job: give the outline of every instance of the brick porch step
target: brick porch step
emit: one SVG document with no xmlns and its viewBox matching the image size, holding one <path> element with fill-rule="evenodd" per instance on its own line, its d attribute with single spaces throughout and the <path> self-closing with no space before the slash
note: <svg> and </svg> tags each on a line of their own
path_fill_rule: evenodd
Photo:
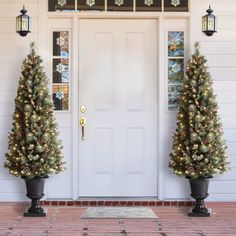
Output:
<svg viewBox="0 0 236 236">
<path fill-rule="evenodd" d="M 191 206 L 193 205 L 193 201 L 188 201 L 190 200 L 184 201 L 165 201 L 142 199 L 144 200 L 126 200 L 122 199 L 118 200 L 114 199 L 115 200 L 107 199 L 80 199 L 75 201 L 69 200 L 46 200 L 42 201 L 42 205 L 51 206 L 130 206 L 159 206 Z"/>
</svg>

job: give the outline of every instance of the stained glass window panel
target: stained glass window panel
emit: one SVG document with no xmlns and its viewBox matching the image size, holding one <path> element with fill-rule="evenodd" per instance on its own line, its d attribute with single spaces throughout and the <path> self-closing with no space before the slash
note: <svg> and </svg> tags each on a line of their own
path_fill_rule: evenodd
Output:
<svg viewBox="0 0 236 236">
<path fill-rule="evenodd" d="M 48 7 L 49 11 L 75 11 L 75 0 L 49 0 L 48 3 Z"/>
<path fill-rule="evenodd" d="M 181 83 L 183 79 L 184 73 L 184 60 L 182 59 L 169 59 L 168 62 L 168 73 L 169 83 Z"/>
<path fill-rule="evenodd" d="M 177 32 L 168 32 L 168 56 L 171 57 L 184 57 L 184 32 L 179 31 Z"/>
<path fill-rule="evenodd" d="M 66 59 L 63 58 L 59 59 L 53 59 L 53 83 L 69 83 L 69 59 Z"/>
<path fill-rule="evenodd" d="M 162 9 L 162 0 L 136 0 L 136 11 L 146 11 L 144 12 L 151 11 L 161 11 Z"/>
<path fill-rule="evenodd" d="M 133 11 L 133 0 L 108 0 L 107 3 L 107 10 L 110 11 Z"/>
<path fill-rule="evenodd" d="M 68 110 L 69 108 L 69 89 L 68 85 L 53 85 L 53 95 L 54 109 L 57 110 Z"/>
<path fill-rule="evenodd" d="M 175 12 L 183 12 L 188 11 L 188 0 L 164 0 L 164 11 Z"/>
<path fill-rule="evenodd" d="M 53 56 L 69 57 L 69 32 L 67 31 L 62 31 L 58 32 L 53 32 Z"/>
<path fill-rule="evenodd" d="M 170 111 L 174 111 L 178 110 L 179 104 L 179 96 L 182 89 L 182 85 L 179 85 L 175 84 L 173 85 L 168 85 L 168 110 Z"/>
<path fill-rule="evenodd" d="M 77 10 L 81 11 L 86 10 L 104 11 L 105 9 L 105 1 L 103 0 L 78 0 L 78 3 Z"/>
</svg>

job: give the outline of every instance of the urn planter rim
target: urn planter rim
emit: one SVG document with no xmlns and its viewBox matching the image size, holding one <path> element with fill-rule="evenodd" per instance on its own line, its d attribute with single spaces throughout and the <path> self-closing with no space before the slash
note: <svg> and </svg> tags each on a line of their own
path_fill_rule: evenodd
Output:
<svg viewBox="0 0 236 236">
<path fill-rule="evenodd" d="M 49 178 L 48 174 L 47 176 L 38 176 L 31 178 L 25 177 L 27 176 L 22 176 L 21 178 L 25 180 L 31 180 L 40 179 L 44 179 Z"/>
<path fill-rule="evenodd" d="M 193 178 L 188 176 L 184 177 L 189 180 L 193 180 L 204 179 L 209 179 L 213 178 L 212 174 L 211 176 L 201 176 L 197 178 Z"/>
</svg>

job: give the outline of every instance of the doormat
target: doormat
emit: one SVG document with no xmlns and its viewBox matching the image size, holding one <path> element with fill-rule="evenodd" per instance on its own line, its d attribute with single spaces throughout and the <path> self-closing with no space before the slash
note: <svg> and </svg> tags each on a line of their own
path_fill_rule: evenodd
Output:
<svg viewBox="0 0 236 236">
<path fill-rule="evenodd" d="M 123 219 L 127 218 L 138 219 L 152 219 L 152 218 L 156 219 L 158 217 L 157 216 L 151 208 L 145 207 L 89 207 L 84 213 L 81 218 L 84 219 L 100 219 L 98 218 L 105 219 L 111 219 L 109 218 L 116 219 Z"/>
</svg>

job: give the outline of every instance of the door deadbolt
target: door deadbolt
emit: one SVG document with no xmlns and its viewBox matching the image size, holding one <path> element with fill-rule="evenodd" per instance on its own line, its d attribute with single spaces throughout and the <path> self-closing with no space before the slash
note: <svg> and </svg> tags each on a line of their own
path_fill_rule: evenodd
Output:
<svg viewBox="0 0 236 236">
<path fill-rule="evenodd" d="M 85 113 L 86 109 L 87 108 L 83 105 L 81 105 L 80 108 L 81 113 Z"/>
</svg>

